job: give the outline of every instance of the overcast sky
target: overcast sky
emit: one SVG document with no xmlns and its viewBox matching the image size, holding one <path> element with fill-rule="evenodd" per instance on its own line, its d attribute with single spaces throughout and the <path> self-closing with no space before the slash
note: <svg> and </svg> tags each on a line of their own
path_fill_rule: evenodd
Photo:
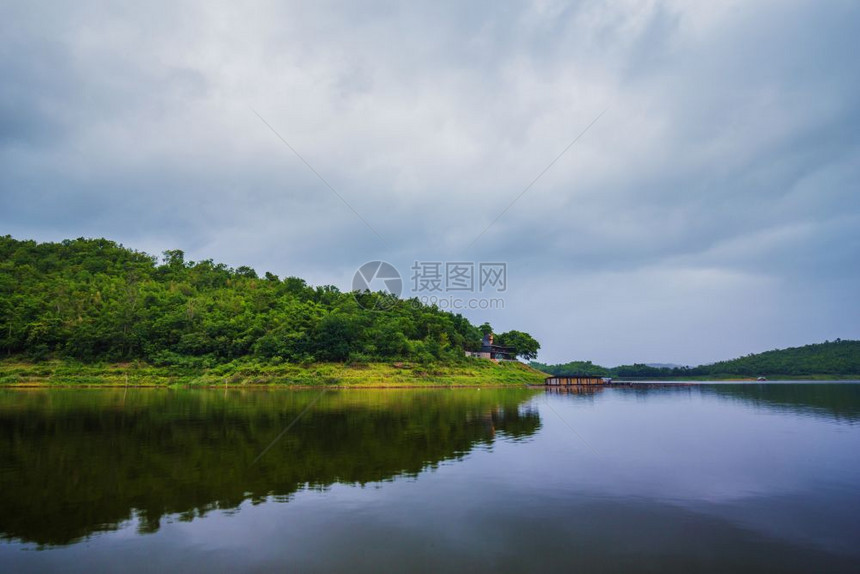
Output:
<svg viewBox="0 0 860 574">
<path fill-rule="evenodd" d="M 0 0 L 0 233 L 42 241 L 103 236 L 153 254 L 178 247 L 194 260 L 208 259 L 349 289 L 354 271 L 367 260 L 388 260 L 401 270 L 408 294 L 413 261 L 506 262 L 509 270 L 503 310 L 465 312 L 476 324 L 488 320 L 500 331 L 523 329 L 541 341 L 543 361 L 591 360 L 606 365 L 636 362 L 696 364 L 787 346 L 860 336 L 860 3 L 854 0 L 491 2 L 53 2 Z M 345 201 L 340 198 L 266 126 L 267 122 Z M 526 192 L 522 193 L 580 133 L 580 137 Z"/>
</svg>

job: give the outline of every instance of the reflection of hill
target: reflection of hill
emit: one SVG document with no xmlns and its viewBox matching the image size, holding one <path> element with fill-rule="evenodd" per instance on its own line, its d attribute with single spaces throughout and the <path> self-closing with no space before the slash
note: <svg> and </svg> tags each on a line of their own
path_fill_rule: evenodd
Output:
<svg viewBox="0 0 860 574">
<path fill-rule="evenodd" d="M 765 384 L 709 385 L 703 387 L 703 392 L 709 392 L 724 397 L 753 403 L 761 408 L 787 410 L 801 414 L 807 414 L 851 421 L 860 421 L 860 384 L 842 383 L 794 383 L 790 384 L 764 383 Z"/>
<path fill-rule="evenodd" d="M 735 400 L 765 409 L 789 411 L 797 414 L 831 418 L 853 422 L 860 421 L 860 384 L 854 383 L 791 383 L 732 384 L 694 383 L 638 383 L 616 384 L 606 387 L 598 385 L 547 387 L 544 393 L 568 397 L 575 400 L 592 401 L 606 389 L 626 394 L 634 394 L 645 399 L 668 393 L 690 392 L 714 395 L 729 400 Z"/>
<path fill-rule="evenodd" d="M 236 392 L 224 397 L 222 393 L 201 391 L 74 391 L 7 392 L 0 394 L 0 535 L 43 544 L 65 544 L 100 530 L 112 530 L 136 513 L 142 518 L 142 530 L 155 531 L 163 514 L 178 513 L 188 520 L 213 508 L 233 508 L 246 499 L 261 499 L 270 495 L 290 495 L 305 485 L 320 487 L 336 483 L 364 483 L 417 473 L 440 462 L 460 457 L 478 445 L 491 443 L 495 437 L 521 438 L 534 434 L 541 424 L 536 410 L 522 410 L 519 406 L 532 395 L 525 390 L 355 392 L 326 392 L 255 464 L 254 460 L 317 396 L 317 392 Z"/>
</svg>

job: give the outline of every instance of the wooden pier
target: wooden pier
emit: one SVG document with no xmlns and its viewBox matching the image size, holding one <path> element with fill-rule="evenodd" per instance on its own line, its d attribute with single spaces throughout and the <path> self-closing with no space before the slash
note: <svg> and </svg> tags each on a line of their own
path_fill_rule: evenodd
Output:
<svg viewBox="0 0 860 574">
<path fill-rule="evenodd" d="M 551 376 L 546 378 L 544 384 L 547 386 L 563 386 L 586 385 L 603 385 L 611 382 L 610 378 L 588 375 L 571 375 L 569 376 Z"/>
</svg>

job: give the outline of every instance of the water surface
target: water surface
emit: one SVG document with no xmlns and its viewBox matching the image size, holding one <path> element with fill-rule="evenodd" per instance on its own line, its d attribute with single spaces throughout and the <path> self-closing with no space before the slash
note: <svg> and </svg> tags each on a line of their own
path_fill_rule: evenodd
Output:
<svg viewBox="0 0 860 574">
<path fill-rule="evenodd" d="M 760 572 L 856 571 L 860 556 L 860 384 L 765 384 L 596 389 L 581 393 L 489 389 L 342 391 L 188 391 L 143 389 L 0 391 L 0 570 L 5 572 L 174 571 L 399 571 Z"/>
</svg>

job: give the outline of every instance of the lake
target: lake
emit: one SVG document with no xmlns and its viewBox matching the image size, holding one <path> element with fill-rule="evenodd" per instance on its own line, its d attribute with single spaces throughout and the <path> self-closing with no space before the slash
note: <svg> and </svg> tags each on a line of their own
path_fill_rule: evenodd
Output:
<svg viewBox="0 0 860 574">
<path fill-rule="evenodd" d="M 593 389 L 578 394 L 522 389 L 384 390 L 0 390 L 0 572 L 184 571 L 421 572 L 856 572 L 860 563 L 860 385 L 849 383 L 765 383 Z"/>
</svg>

